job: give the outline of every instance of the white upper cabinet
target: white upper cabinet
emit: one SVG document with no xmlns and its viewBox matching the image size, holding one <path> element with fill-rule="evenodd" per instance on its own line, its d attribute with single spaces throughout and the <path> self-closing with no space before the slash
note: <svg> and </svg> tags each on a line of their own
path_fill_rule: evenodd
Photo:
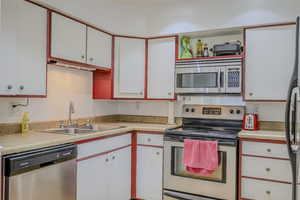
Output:
<svg viewBox="0 0 300 200">
<path fill-rule="evenodd" d="M 71 19 L 55 13 L 52 13 L 51 44 L 51 57 L 58 58 L 82 63 L 86 63 L 86 25 L 78 22 Z"/>
<path fill-rule="evenodd" d="M 0 16 L 1 14 L 0 44 L 0 60 L 1 60 L 0 64 L 1 68 L 0 77 L 0 95 L 16 95 L 16 79 L 15 77 L 17 69 L 16 66 L 16 60 L 15 58 L 17 53 L 16 44 L 16 39 L 17 27 L 16 25 L 18 21 L 17 10 L 16 11 L 17 5 L 17 1 L 11 0 L 1 0 L 1 11 Z"/>
<path fill-rule="evenodd" d="M 170 99 L 174 98 L 174 92 L 175 82 L 174 78 L 175 74 L 175 48 L 176 44 L 175 37 L 170 38 L 152 39 L 148 40 L 148 98 L 155 99 Z"/>
<path fill-rule="evenodd" d="M 258 28 L 245 29 L 246 42 L 245 75 L 245 90 L 244 92 L 245 100 L 286 100 L 288 88 L 294 66 L 295 54 L 295 25 L 287 25 L 283 26 L 277 26 Z"/>
<path fill-rule="evenodd" d="M 114 81 L 114 98 L 144 98 L 145 72 L 145 40 L 143 39 L 128 38 L 122 37 L 115 37 L 115 58 Z"/>
<path fill-rule="evenodd" d="M 111 68 L 112 50 L 112 36 L 89 27 L 87 29 L 87 63 L 91 65 L 107 68 Z"/>
<path fill-rule="evenodd" d="M 43 8 L 23 0 L 1 0 L 1 30 L 0 38 L 1 42 L 0 51 L 1 66 L 0 81 L 0 95 L 17 95 L 38 96 L 42 96 L 46 95 L 46 53 L 47 37 L 46 39 L 47 31 L 47 10 Z"/>
<path fill-rule="evenodd" d="M 21 95 L 46 95 L 46 80 L 47 72 L 46 61 L 47 37 L 46 39 L 47 31 L 47 10 L 30 3 L 23 0 L 20 0 L 19 5 L 19 17 L 17 33 L 17 70 L 18 77 L 17 84 L 17 93 Z"/>
</svg>

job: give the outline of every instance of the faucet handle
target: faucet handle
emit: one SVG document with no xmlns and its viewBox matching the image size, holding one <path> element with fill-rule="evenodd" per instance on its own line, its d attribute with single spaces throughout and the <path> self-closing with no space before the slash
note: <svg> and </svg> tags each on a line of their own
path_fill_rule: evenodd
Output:
<svg viewBox="0 0 300 200">
<path fill-rule="evenodd" d="M 64 128 L 64 124 L 65 124 L 64 120 L 60 120 L 59 123 L 59 128 Z"/>
</svg>

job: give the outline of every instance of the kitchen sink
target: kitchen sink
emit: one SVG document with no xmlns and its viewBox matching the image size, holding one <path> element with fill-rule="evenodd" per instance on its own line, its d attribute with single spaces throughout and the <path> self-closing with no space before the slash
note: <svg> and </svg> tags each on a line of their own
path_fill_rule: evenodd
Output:
<svg viewBox="0 0 300 200">
<path fill-rule="evenodd" d="M 100 126 L 98 127 L 93 127 L 75 128 L 56 128 L 44 130 L 43 132 L 49 133 L 64 134 L 70 134 L 74 135 L 79 134 L 88 134 L 98 132 L 106 131 L 110 130 L 114 130 L 124 128 L 126 128 L 126 126 Z"/>
</svg>

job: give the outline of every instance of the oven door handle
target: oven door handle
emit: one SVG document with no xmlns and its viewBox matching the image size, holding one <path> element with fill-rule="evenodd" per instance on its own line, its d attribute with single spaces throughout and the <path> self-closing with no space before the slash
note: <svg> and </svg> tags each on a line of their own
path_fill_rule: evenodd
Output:
<svg viewBox="0 0 300 200">
<path fill-rule="evenodd" d="M 218 71 L 218 90 L 220 93 L 221 89 L 221 68 L 219 68 Z"/>
<path fill-rule="evenodd" d="M 166 196 L 180 200 L 213 200 L 212 198 L 208 198 L 204 197 L 196 196 L 188 194 L 181 193 L 172 191 L 164 191 L 164 196 Z"/>
</svg>

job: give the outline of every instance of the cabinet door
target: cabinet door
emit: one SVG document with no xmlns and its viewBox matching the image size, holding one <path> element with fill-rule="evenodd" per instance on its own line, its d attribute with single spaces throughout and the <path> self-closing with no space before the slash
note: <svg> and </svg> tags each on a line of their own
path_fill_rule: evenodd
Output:
<svg viewBox="0 0 300 200">
<path fill-rule="evenodd" d="M 114 82 L 115 80 L 114 89 L 114 97 L 121 98 L 143 98 L 144 96 L 145 67 L 145 40 L 141 39 L 124 38 L 120 37 L 116 37 L 115 44 L 115 59 Z"/>
<path fill-rule="evenodd" d="M 16 31 L 17 27 L 16 26 L 18 17 L 16 7 L 17 9 L 17 1 L 9 0 L 0 0 L 1 5 L 0 20 L 1 20 L 0 29 L 0 61 L 1 59 L 0 65 L 1 69 L 0 74 L 0 95 L 15 95 L 16 91 L 15 89 L 16 79 L 15 75 L 17 70 L 16 67 Z"/>
<path fill-rule="evenodd" d="M 162 39 L 153 39 L 149 40 L 148 47 L 148 98 L 169 99 L 174 98 L 175 70 L 175 38 L 164 38 Z"/>
<path fill-rule="evenodd" d="M 23 0 L 18 0 L 18 11 L 17 40 L 17 85 L 16 83 L 17 94 L 22 95 L 46 95 L 46 59 L 47 37 L 46 39 L 47 31 L 47 10 L 45 9 Z"/>
<path fill-rule="evenodd" d="M 113 175 L 111 170 L 109 166 L 109 159 L 108 155 L 100 156 L 82 161 L 78 162 L 77 169 L 77 200 L 109 200 L 109 181 Z"/>
<path fill-rule="evenodd" d="M 151 200 L 162 200 L 162 186 L 163 160 L 162 153 L 163 155 L 163 150 L 159 148 L 146 147 L 138 146 L 137 167 L 137 197 L 142 199 Z"/>
<path fill-rule="evenodd" d="M 245 100 L 286 100 L 287 91 L 294 66 L 295 54 L 295 27 L 293 24 L 288 26 L 277 26 L 264 28 L 246 29 L 246 47 L 245 70 Z"/>
<path fill-rule="evenodd" d="M 87 29 L 87 63 L 93 65 L 101 67 L 110 68 L 111 68 L 111 62 L 112 56 L 111 58 L 112 46 L 112 36 L 89 27 Z"/>
<path fill-rule="evenodd" d="M 109 175 L 110 173 L 110 178 L 109 199 L 112 200 L 125 200 L 130 199 L 131 195 L 131 147 L 128 147 L 111 153 L 109 157 L 110 157 L 111 162 Z"/>
<path fill-rule="evenodd" d="M 65 59 L 70 61 L 74 61 L 84 63 L 86 63 L 86 25 L 80 23 L 68 18 L 58 14 L 52 12 L 52 20 L 51 43 L 51 56 L 57 58 Z"/>
</svg>

